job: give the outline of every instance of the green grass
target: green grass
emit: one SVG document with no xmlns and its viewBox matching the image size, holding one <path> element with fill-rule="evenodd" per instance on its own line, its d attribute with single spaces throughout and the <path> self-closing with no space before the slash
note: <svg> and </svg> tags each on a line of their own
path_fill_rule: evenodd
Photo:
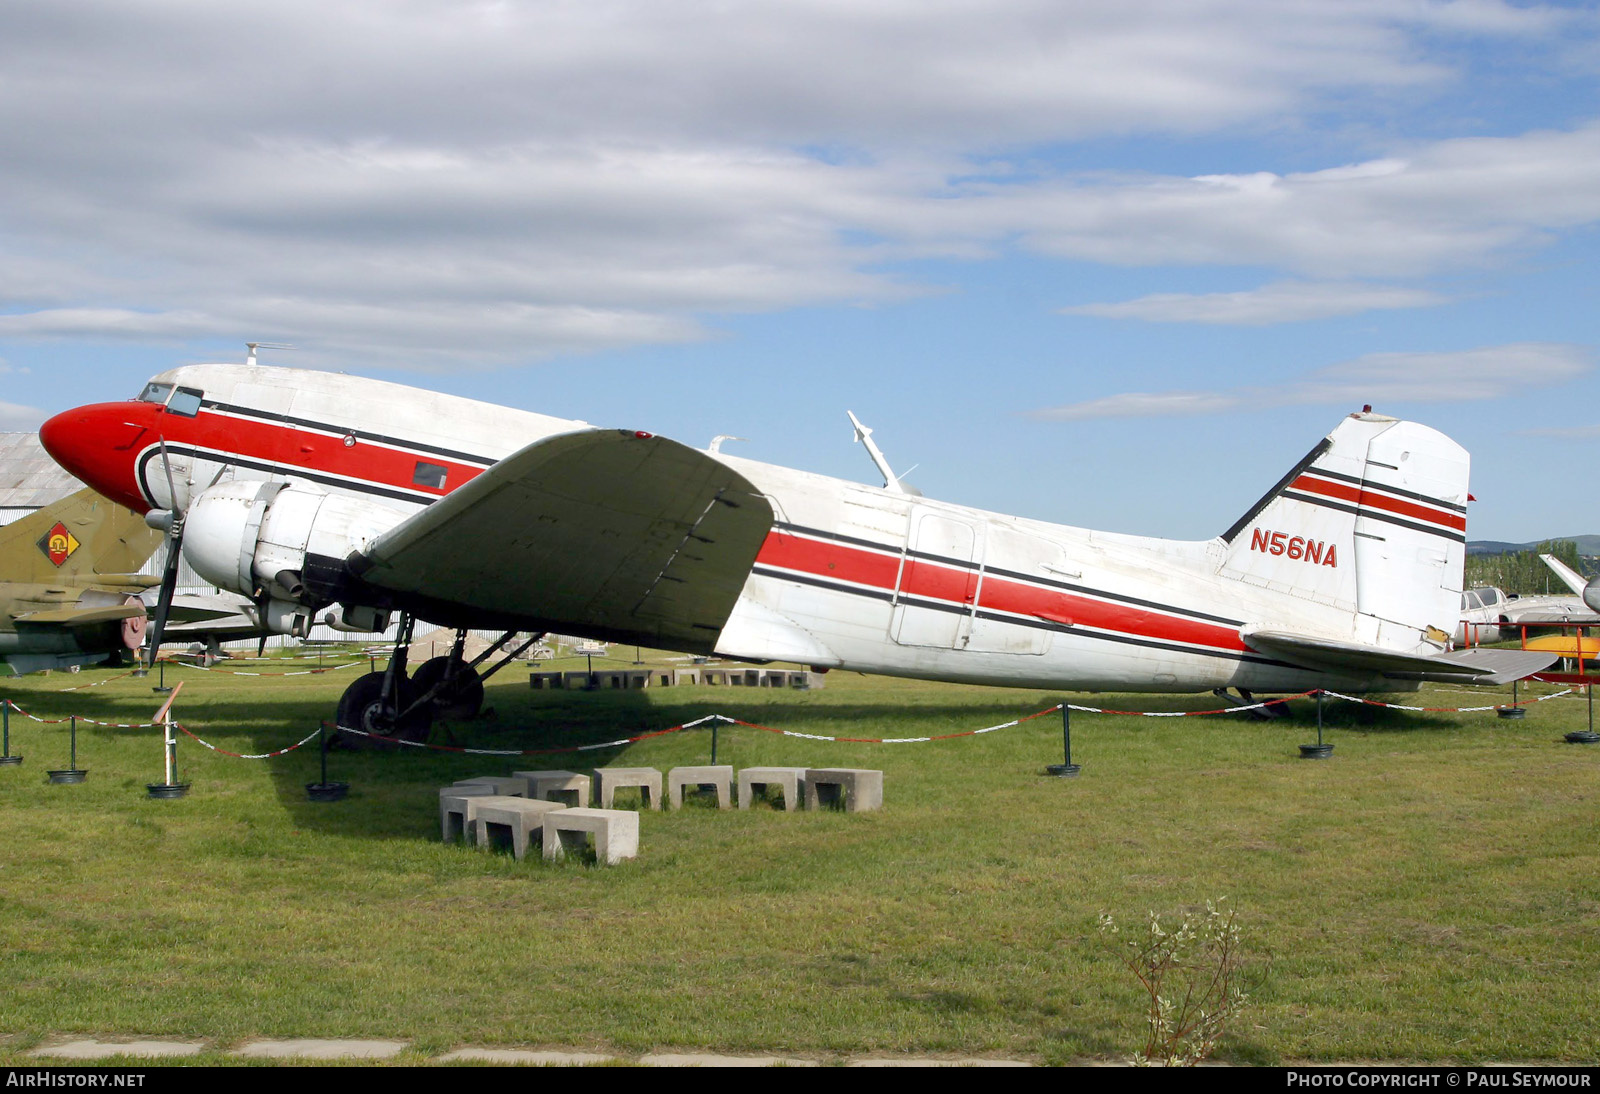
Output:
<svg viewBox="0 0 1600 1094">
<path fill-rule="evenodd" d="M 642 815 L 640 858 L 616 868 L 524 861 L 439 843 L 435 788 L 462 777 L 531 768 L 708 763 L 712 734 L 699 729 L 600 752 L 505 759 L 440 752 L 331 753 L 330 776 L 353 784 L 342 804 L 307 803 L 303 785 L 318 778 L 314 748 L 269 761 L 238 761 L 180 739 L 180 774 L 194 786 L 183 801 L 148 801 L 143 785 L 162 780 L 158 731 L 79 727 L 80 786 L 48 786 L 44 770 L 67 765 L 67 728 L 12 717 L 12 746 L 27 762 L 0 770 L 0 1035 L 0 1063 L 50 1033 L 205 1038 L 224 1046 L 250 1037 L 346 1036 L 411 1038 L 422 1053 L 463 1044 L 534 1044 L 629 1052 L 692 1050 L 818 1055 L 897 1052 L 987 1054 L 1052 1061 L 1124 1055 L 1141 1044 L 1142 995 L 1094 927 L 1102 910 L 1126 920 L 1229 897 L 1267 977 L 1219 1053 L 1238 1062 L 1321 1060 L 1595 1061 L 1600 1044 L 1592 1019 L 1600 976 L 1600 856 L 1594 839 L 1600 748 L 1566 745 L 1560 735 L 1587 723 L 1584 702 L 1569 697 L 1535 705 L 1525 722 L 1329 704 L 1330 762 L 1300 761 L 1295 745 L 1315 738 L 1313 705 L 1297 700 L 1295 723 L 1074 715 L 1075 780 L 1044 776 L 1062 750 L 1058 717 L 954 741 L 888 746 L 810 741 L 728 726 L 717 733 L 719 763 L 875 767 L 885 770 L 885 809 L 875 814 L 685 811 Z M 1063 696 L 829 674 L 824 691 L 707 688 L 588 694 L 534 693 L 514 668 L 490 682 L 491 718 L 451 727 L 436 739 L 474 747 L 536 748 L 612 739 L 717 712 L 804 733 L 862 737 L 922 736 L 975 729 L 1043 708 Z M 248 678 L 177 668 L 179 718 L 201 737 L 237 753 L 279 749 L 312 730 L 359 668 L 312 677 Z M 116 675 L 91 671 L 8 680 L 3 691 L 35 713 L 143 722 L 159 705 L 148 680 L 122 679 L 71 693 L 59 689 Z M 1212 698 L 1094 695 L 1072 701 L 1128 709 L 1208 709 Z M 1431 688 L 1398 702 L 1477 706 L 1485 692 Z"/>
</svg>

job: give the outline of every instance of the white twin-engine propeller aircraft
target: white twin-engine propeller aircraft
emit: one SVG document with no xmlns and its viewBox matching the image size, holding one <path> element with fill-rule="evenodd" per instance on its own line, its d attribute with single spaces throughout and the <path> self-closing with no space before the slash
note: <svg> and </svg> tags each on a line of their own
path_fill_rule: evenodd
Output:
<svg viewBox="0 0 1600 1094">
<path fill-rule="evenodd" d="M 1498 683 L 1543 668 L 1551 658 L 1514 651 L 1450 650 L 1462 588 L 1469 455 L 1436 430 L 1366 411 L 1348 416 L 1221 537 L 1189 543 L 1084 530 L 928 500 L 902 489 L 870 443 L 887 484 L 876 488 L 691 447 L 642 431 L 608 429 L 357 377 L 247 365 L 192 365 L 158 374 L 134 401 L 90 405 L 55 416 L 40 429 L 45 448 L 76 476 L 170 532 L 175 547 L 205 579 L 252 598 L 270 630 L 303 634 L 317 610 L 333 604 L 346 624 L 382 630 L 390 612 L 455 628 L 562 633 L 687 652 L 942 680 L 1039 688 L 1165 691 L 1397 690 L 1427 679 Z M 480 660 L 466 664 L 457 650 L 407 676 L 403 644 L 386 670 L 355 681 L 340 701 L 339 724 L 390 735 L 420 736 L 441 704 L 457 711 L 481 703 Z M 158 646 L 166 611 L 159 605 L 152 643 Z"/>
</svg>

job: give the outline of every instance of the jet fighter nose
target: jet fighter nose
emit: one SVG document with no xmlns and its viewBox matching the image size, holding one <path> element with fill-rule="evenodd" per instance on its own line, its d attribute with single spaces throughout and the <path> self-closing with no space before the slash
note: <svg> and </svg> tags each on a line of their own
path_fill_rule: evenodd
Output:
<svg viewBox="0 0 1600 1094">
<path fill-rule="evenodd" d="M 148 428 L 139 422 L 135 403 L 106 403 L 86 406 L 62 412 L 47 420 L 39 429 L 39 438 L 47 453 L 66 470 L 104 496 L 137 512 L 145 512 L 151 507 L 137 486 L 134 464 Z"/>
</svg>

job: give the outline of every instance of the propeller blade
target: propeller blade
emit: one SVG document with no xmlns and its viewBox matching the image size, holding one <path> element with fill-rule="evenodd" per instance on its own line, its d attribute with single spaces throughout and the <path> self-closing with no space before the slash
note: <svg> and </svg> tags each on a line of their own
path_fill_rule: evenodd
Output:
<svg viewBox="0 0 1600 1094">
<path fill-rule="evenodd" d="M 167 537 L 167 554 L 156 606 L 156 613 L 150 632 L 147 668 L 153 666 L 158 657 L 171 610 L 181 559 L 181 550 L 185 513 L 178 508 L 173 475 L 163 437 L 159 441 L 159 449 L 168 483 L 172 517 Z"/>
</svg>

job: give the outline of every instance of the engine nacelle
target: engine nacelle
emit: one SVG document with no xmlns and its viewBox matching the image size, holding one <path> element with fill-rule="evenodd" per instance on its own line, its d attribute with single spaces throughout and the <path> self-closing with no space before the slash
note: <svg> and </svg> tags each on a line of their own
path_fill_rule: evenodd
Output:
<svg viewBox="0 0 1600 1094">
<path fill-rule="evenodd" d="M 1582 596 L 1584 603 L 1595 612 L 1600 613 L 1600 578 L 1593 578 L 1586 584 Z"/>
<path fill-rule="evenodd" d="M 308 556 L 337 561 L 364 547 L 407 516 L 397 509 L 364 499 L 331 494 L 309 483 L 238 480 L 209 487 L 195 498 L 185 518 L 183 553 L 193 570 L 211 584 L 269 603 L 262 620 L 269 630 L 303 634 L 311 614 L 305 610 L 327 604 L 329 597 L 306 587 L 303 576 Z"/>
</svg>

